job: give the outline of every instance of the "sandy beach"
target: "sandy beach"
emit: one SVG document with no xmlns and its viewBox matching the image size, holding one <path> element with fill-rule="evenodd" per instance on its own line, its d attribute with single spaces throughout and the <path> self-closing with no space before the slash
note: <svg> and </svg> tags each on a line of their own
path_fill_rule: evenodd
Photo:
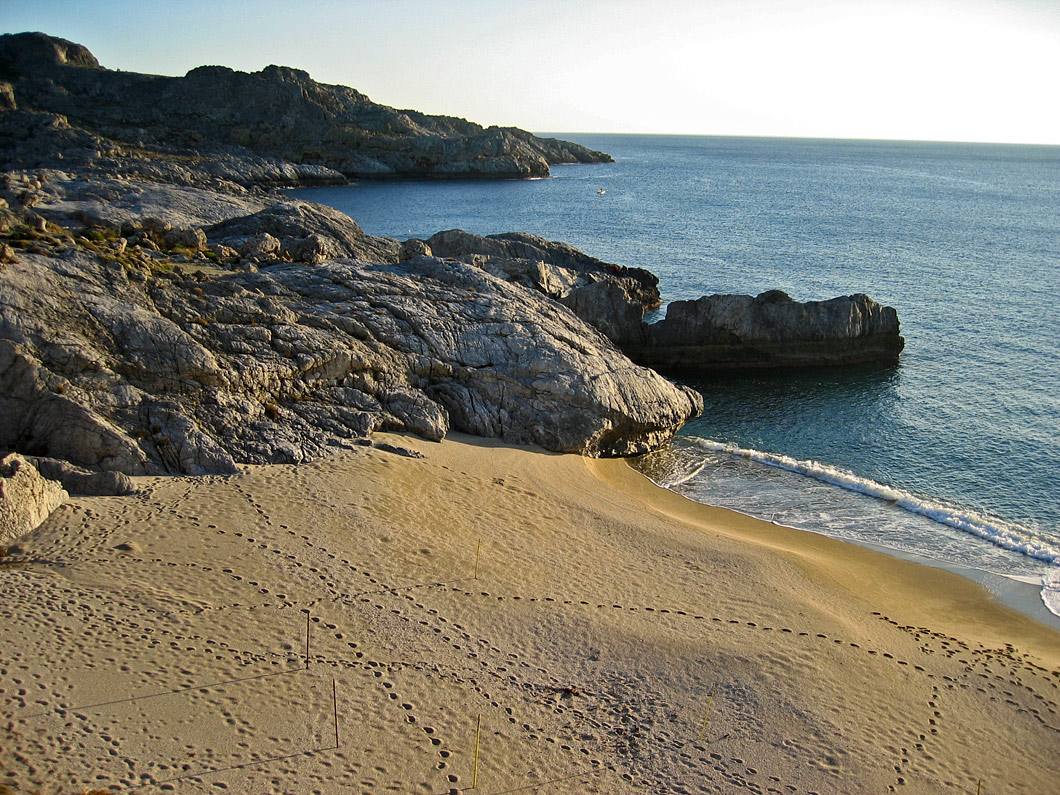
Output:
<svg viewBox="0 0 1060 795">
<path fill-rule="evenodd" d="M 690 792 L 827 793 L 874 792 L 1050 793 L 1060 778 L 1060 633 L 993 602 L 984 588 L 953 574 L 690 502 L 654 486 L 620 460 L 588 460 L 456 435 L 439 444 L 385 434 L 375 438 L 423 457 L 362 446 L 307 465 L 252 467 L 235 476 L 139 478 L 137 497 L 73 498 L 0 563 L 0 791 L 31 792 L 446 793 L 451 791 L 552 793 Z"/>
</svg>

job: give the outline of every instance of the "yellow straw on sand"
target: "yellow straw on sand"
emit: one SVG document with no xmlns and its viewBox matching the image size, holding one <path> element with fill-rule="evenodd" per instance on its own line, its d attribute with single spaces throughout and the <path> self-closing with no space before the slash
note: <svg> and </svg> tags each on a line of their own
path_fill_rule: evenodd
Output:
<svg viewBox="0 0 1060 795">
<path fill-rule="evenodd" d="M 474 755 L 473 777 L 472 782 L 471 789 L 477 788 L 477 783 L 479 759 L 480 730 L 481 722 L 481 715 L 479 714 L 476 721 L 476 733 Z"/>
<path fill-rule="evenodd" d="M 698 738 L 701 742 L 705 734 L 715 692 L 716 683 L 712 683 L 711 691 L 709 696 L 706 710 L 702 726 Z"/>
</svg>

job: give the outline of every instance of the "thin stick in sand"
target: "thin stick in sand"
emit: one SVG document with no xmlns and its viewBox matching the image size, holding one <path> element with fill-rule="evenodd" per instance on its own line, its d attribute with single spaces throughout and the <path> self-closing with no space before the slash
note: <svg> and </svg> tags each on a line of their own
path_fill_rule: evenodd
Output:
<svg viewBox="0 0 1060 795">
<path fill-rule="evenodd" d="M 481 716 L 479 713 L 476 720 L 476 732 L 474 754 L 473 775 L 471 789 L 476 789 L 477 785 L 479 758 L 480 732 L 481 724 Z"/>
<path fill-rule="evenodd" d="M 481 548 L 481 540 L 479 540 L 477 545 L 475 562 L 474 573 L 473 579 L 477 580 L 478 578 L 479 565 Z"/>
<path fill-rule="evenodd" d="M 716 683 L 712 683 L 711 691 L 709 696 L 705 714 L 700 732 L 698 738 L 701 742 L 705 734 L 710 714 L 712 704 L 715 692 Z"/>
<path fill-rule="evenodd" d="M 306 661 L 305 665 L 307 671 L 310 665 L 310 611 L 306 609 Z"/>
<path fill-rule="evenodd" d="M 340 747 L 338 718 L 337 705 L 337 686 L 336 681 L 333 677 L 333 711 L 334 723 L 335 745 L 336 749 Z"/>
</svg>

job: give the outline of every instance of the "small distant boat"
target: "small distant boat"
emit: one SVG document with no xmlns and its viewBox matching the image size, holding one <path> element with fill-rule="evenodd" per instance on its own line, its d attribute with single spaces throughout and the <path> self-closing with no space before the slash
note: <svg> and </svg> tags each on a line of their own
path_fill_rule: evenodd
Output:
<svg viewBox="0 0 1060 795">
<path fill-rule="evenodd" d="M 599 188 L 597 192 L 599 195 L 603 195 L 606 194 L 606 190 L 602 188 L 600 190 Z"/>
</svg>

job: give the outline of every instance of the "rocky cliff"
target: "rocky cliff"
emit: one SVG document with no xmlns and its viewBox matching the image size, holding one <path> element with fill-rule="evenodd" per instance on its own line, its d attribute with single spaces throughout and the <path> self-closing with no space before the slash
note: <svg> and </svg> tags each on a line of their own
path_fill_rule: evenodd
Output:
<svg viewBox="0 0 1060 795">
<path fill-rule="evenodd" d="M 0 448 L 69 461 L 80 466 L 127 473 L 232 471 L 236 463 L 297 462 L 364 439 L 377 429 L 400 430 L 439 440 L 451 429 L 587 455 L 631 455 L 659 446 L 703 406 L 699 396 L 626 359 L 605 337 L 547 295 L 501 279 L 470 263 L 421 255 L 405 259 L 397 241 L 367 236 L 342 213 L 297 201 L 265 207 L 202 190 L 120 180 L 85 181 L 64 173 L 7 176 L 0 227 L 7 240 L 0 284 Z"/>
<path fill-rule="evenodd" d="M 0 159 L 24 167 L 69 168 L 72 157 L 80 168 L 117 169 L 128 159 L 143 161 L 145 171 L 202 181 L 210 178 L 244 184 L 307 184 L 361 177 L 481 178 L 546 176 L 550 164 L 610 162 L 609 156 L 569 142 L 537 137 L 516 128 L 484 127 L 462 119 L 396 109 L 378 104 L 352 88 L 316 83 L 305 71 L 273 65 L 251 75 L 220 66 L 202 66 L 179 78 L 112 71 L 101 67 L 85 47 L 39 33 L 0 35 L 0 133 Z M 60 152 L 68 162 L 57 162 Z"/>
</svg>

